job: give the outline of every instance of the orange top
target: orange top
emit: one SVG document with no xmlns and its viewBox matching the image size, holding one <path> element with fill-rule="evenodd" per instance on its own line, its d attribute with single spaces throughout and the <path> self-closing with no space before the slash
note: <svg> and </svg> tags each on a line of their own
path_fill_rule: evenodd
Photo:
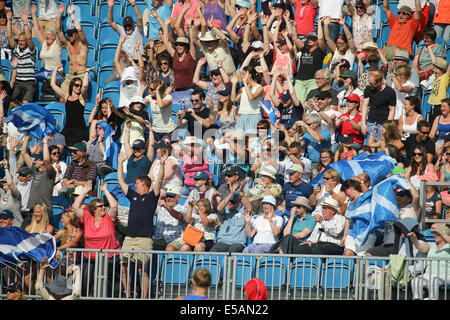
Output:
<svg viewBox="0 0 450 320">
<path fill-rule="evenodd" d="M 438 7 L 435 14 L 434 18 L 433 23 L 450 24 L 450 0 L 440 0 L 438 3 Z"/>
<path fill-rule="evenodd" d="M 405 23 L 399 23 L 399 18 L 390 11 L 388 22 L 391 30 L 388 40 L 387 45 L 392 45 L 407 50 L 412 56 L 412 42 L 418 27 L 420 19 L 415 19 L 414 16 Z"/>
</svg>

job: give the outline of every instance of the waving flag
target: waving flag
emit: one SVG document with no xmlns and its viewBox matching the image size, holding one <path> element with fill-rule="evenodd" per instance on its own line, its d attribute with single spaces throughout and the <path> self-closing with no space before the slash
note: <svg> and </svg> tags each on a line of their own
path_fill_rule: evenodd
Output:
<svg viewBox="0 0 450 320">
<path fill-rule="evenodd" d="M 12 110 L 10 114 L 6 119 L 6 123 L 12 122 L 19 132 L 23 133 L 27 133 L 32 136 L 39 140 L 51 133 L 55 134 L 57 132 L 56 125 L 56 120 L 54 116 L 44 107 L 38 104 L 32 103 L 27 103 Z"/>
<path fill-rule="evenodd" d="M 346 210 L 345 217 L 351 220 L 351 231 L 357 246 L 362 246 L 368 238 L 369 234 L 377 229 L 384 229 L 386 221 L 396 221 L 399 216 L 399 210 L 396 199 L 394 188 L 400 188 L 409 190 L 410 186 L 406 179 L 396 175 L 392 175 L 376 185 L 358 197 L 355 202 L 351 203 Z"/>
<path fill-rule="evenodd" d="M 34 233 L 32 234 L 18 227 L 6 227 L 4 228 L 0 228 L 0 268 L 5 266 L 14 265 L 18 263 L 33 261 L 41 262 L 44 257 L 48 257 L 48 263 L 53 269 L 57 267 L 60 261 L 55 258 L 57 248 L 55 240 L 51 234 L 40 234 Z"/>
<path fill-rule="evenodd" d="M 369 155 L 364 152 L 354 156 L 351 160 L 342 160 L 329 164 L 323 172 L 315 177 L 311 182 L 312 185 L 323 184 L 323 173 L 330 169 L 334 169 L 337 170 L 342 180 L 346 180 L 354 177 L 360 174 L 365 173 L 369 175 L 372 186 L 383 180 L 389 174 L 390 174 L 393 168 L 396 164 L 396 160 L 389 156 L 383 152 L 379 152 Z"/>
</svg>

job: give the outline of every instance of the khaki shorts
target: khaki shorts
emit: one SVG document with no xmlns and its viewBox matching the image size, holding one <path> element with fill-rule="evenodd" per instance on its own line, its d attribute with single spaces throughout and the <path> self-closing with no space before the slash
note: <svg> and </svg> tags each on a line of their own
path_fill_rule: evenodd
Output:
<svg viewBox="0 0 450 320">
<path fill-rule="evenodd" d="M 169 246 L 169 245 L 174 247 L 177 251 L 179 251 L 182 245 L 186 243 L 182 240 L 180 239 L 176 239 L 178 240 L 175 240 L 169 243 L 167 246 Z"/>
<path fill-rule="evenodd" d="M 123 240 L 122 250 L 152 250 L 152 246 L 153 242 L 151 238 L 143 237 L 125 237 L 124 242 Z M 132 253 L 130 258 L 131 262 L 135 262 L 137 260 L 141 263 L 147 263 L 150 259 L 151 254 L 141 253 Z M 122 262 L 127 264 L 130 253 L 124 251 L 123 255 Z M 137 255 L 137 259 L 136 258 Z"/>
</svg>

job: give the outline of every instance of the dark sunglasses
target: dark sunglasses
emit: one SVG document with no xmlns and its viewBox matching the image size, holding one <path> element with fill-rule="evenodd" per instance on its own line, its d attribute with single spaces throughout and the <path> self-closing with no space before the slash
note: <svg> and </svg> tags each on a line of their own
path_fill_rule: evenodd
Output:
<svg viewBox="0 0 450 320">
<path fill-rule="evenodd" d="M 413 156 L 421 156 L 424 155 L 420 152 L 416 153 L 415 151 L 413 154 Z"/>
<path fill-rule="evenodd" d="M 155 91 L 157 89 L 155 88 L 151 88 L 150 86 L 149 90 L 151 91 Z"/>
<path fill-rule="evenodd" d="M 19 290 L 12 289 L 8 289 L 7 292 L 10 293 L 14 293 L 18 291 Z"/>
<path fill-rule="evenodd" d="M 428 135 L 430 132 L 431 131 L 424 132 L 420 130 L 418 131 L 424 135 Z"/>
<path fill-rule="evenodd" d="M 321 97 L 315 97 L 315 99 L 321 101 L 325 100 L 325 98 Z"/>
<path fill-rule="evenodd" d="M 400 12 L 397 13 L 400 15 L 410 15 L 408 13 L 400 11 Z"/>
<path fill-rule="evenodd" d="M 74 84 L 73 87 L 77 87 L 77 88 L 81 87 L 81 84 Z"/>
<path fill-rule="evenodd" d="M 193 103 L 197 103 L 201 101 L 198 99 L 191 99 L 192 104 Z"/>
<path fill-rule="evenodd" d="M 378 60 L 368 60 L 369 63 L 378 63 Z"/>
<path fill-rule="evenodd" d="M 53 152 L 50 154 L 55 155 L 59 155 L 62 153 L 58 152 Z"/>
<path fill-rule="evenodd" d="M 257 127 L 258 130 L 268 130 L 268 128 L 266 127 Z"/>
<path fill-rule="evenodd" d="M 105 207 L 104 203 L 103 205 L 99 205 L 95 207 L 97 208 L 104 208 Z"/>
<path fill-rule="evenodd" d="M 170 63 L 166 62 L 161 62 L 160 65 L 167 65 Z"/>
</svg>

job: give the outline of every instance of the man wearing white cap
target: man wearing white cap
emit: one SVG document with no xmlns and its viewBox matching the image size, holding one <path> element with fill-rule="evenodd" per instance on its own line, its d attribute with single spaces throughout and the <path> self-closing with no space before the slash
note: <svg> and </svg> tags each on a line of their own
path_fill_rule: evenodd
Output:
<svg viewBox="0 0 450 320">
<path fill-rule="evenodd" d="M 335 255 L 343 255 L 344 247 L 340 244 L 343 236 L 346 218 L 338 213 L 340 212 L 339 202 L 331 197 L 327 197 L 322 204 L 322 215 L 318 214 L 314 215 L 315 222 L 317 222 L 308 240 L 304 243 L 296 251 L 296 253 L 303 254 Z"/>
<path fill-rule="evenodd" d="M 278 239 L 279 234 L 281 233 L 281 229 L 283 222 L 282 218 L 275 214 L 276 202 L 275 197 L 266 194 L 261 202 L 262 204 L 264 215 L 254 216 L 247 210 L 244 216 L 245 222 L 245 229 L 247 237 L 253 238 L 253 242 L 243 250 L 243 253 L 265 253 L 269 252 L 272 246 Z"/>
<path fill-rule="evenodd" d="M 300 164 L 295 163 L 286 170 L 289 175 L 289 181 L 283 185 L 283 194 L 285 201 L 285 206 L 287 210 L 291 210 L 293 206 L 292 201 L 294 201 L 297 197 L 302 196 L 309 199 L 310 202 L 314 202 L 314 189 L 311 184 L 303 181 L 302 177 L 304 169 Z"/>
</svg>

